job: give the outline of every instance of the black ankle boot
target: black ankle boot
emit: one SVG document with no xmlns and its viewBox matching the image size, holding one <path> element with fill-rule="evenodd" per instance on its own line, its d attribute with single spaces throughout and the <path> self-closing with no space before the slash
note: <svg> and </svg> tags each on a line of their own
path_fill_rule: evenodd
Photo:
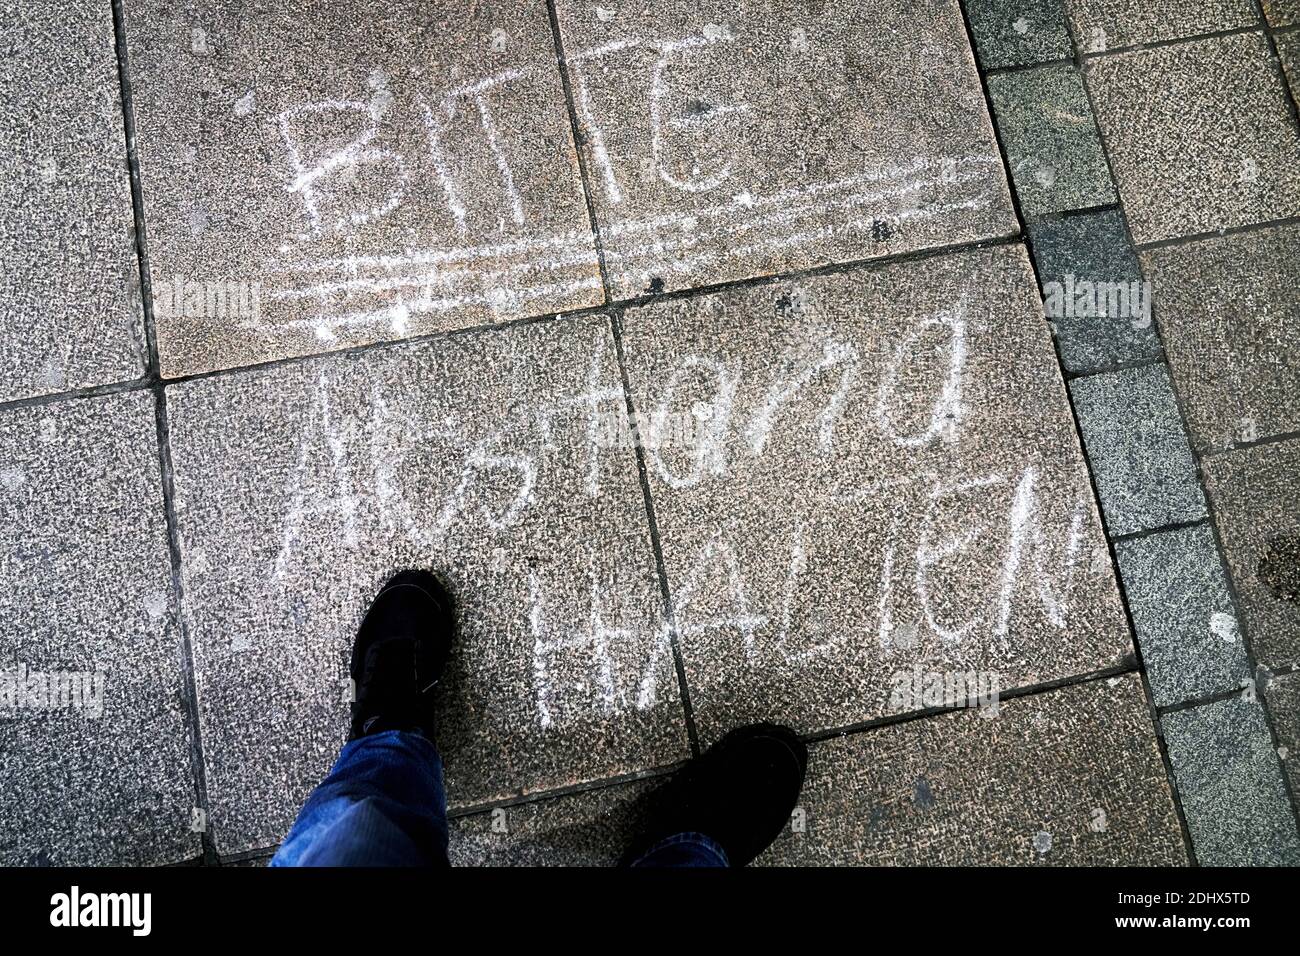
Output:
<svg viewBox="0 0 1300 956">
<path fill-rule="evenodd" d="M 679 833 L 700 832 L 722 846 L 732 867 L 747 866 L 777 838 L 792 816 L 803 784 L 807 762 L 807 750 L 791 729 L 771 724 L 756 724 L 733 730 L 676 774 L 665 786 L 648 798 L 646 826 L 623 859 L 625 864 L 633 862 L 662 840 Z"/>
<path fill-rule="evenodd" d="M 433 690 L 440 679 L 450 652 L 454 624 L 453 609 L 449 594 L 436 577 L 427 571 L 410 570 L 399 572 L 386 583 L 372 603 L 360 627 L 353 648 L 351 671 L 355 692 L 349 741 L 388 729 L 416 730 L 433 739 Z"/>
</svg>

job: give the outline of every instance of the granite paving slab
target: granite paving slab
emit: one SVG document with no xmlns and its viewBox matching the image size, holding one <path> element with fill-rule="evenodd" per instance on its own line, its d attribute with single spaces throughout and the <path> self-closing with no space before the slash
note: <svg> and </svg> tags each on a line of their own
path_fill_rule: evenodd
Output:
<svg viewBox="0 0 1300 956">
<path fill-rule="evenodd" d="M 1293 100 L 1300 100 L 1300 30 L 1295 30 L 1290 32 L 1276 35 L 1275 40 Z"/>
<path fill-rule="evenodd" d="M 921 720 L 818 744 L 800 803 L 806 811 L 804 832 L 787 831 L 760 861 L 785 865 L 1120 865 L 1184 866 L 1188 859 L 1140 677 L 1130 674 L 1004 702 L 994 720 L 970 710 Z"/>
<path fill-rule="evenodd" d="M 1280 27 L 1300 25 L 1300 0 L 1262 0 L 1262 4 L 1268 23 L 1274 27 Z"/>
<path fill-rule="evenodd" d="M 610 866 L 618 863 L 645 817 L 645 798 L 662 780 L 624 784 L 513 806 L 494 808 L 487 811 L 450 820 L 449 858 L 453 866 Z"/>
<path fill-rule="evenodd" d="M 1276 750 L 1257 699 L 1240 696 L 1164 715 L 1160 720 L 1197 860 L 1202 866 L 1300 865 L 1300 837 Z"/>
<path fill-rule="evenodd" d="M 673 0 L 652 5 L 555 3 L 612 294 L 622 298 L 1014 234 L 1017 227 L 958 0 L 872 0 L 851 4 L 806 4 L 788 0 Z"/>
<path fill-rule="evenodd" d="M 1300 319 L 1300 225 L 1232 235 L 1148 251 L 1143 257 L 1154 288 L 1157 318 L 1194 443 L 1203 452 L 1300 430 L 1300 356 L 1297 352 L 1297 323 Z"/>
<path fill-rule="evenodd" d="M 1138 244 L 1300 215 L 1300 137 L 1263 33 L 1248 33 L 1198 40 L 1089 60 L 1084 70 L 1132 231 Z"/>
<path fill-rule="evenodd" d="M 26 4 L 5 18 L 0 90 L 5 109 L 0 119 L 0 315 L 0 402 L 138 378 L 145 372 L 144 336 L 138 299 L 139 265 L 134 243 L 134 225 L 111 6 L 63 0 Z"/>
<path fill-rule="evenodd" d="M 1064 368 L 1073 373 L 1092 372 L 1160 357 L 1160 341 L 1152 315 L 1152 297 L 1127 234 L 1122 213 L 1117 208 L 1041 221 L 1029 226 L 1033 254 L 1044 293 L 1045 312 L 1052 323 Z"/>
<path fill-rule="evenodd" d="M 1111 49 L 1197 36 L 1203 34 L 1250 26 L 1258 22 L 1258 10 L 1252 0 L 1065 0 L 1080 50 L 1086 53 L 1104 52 Z"/>
<path fill-rule="evenodd" d="M 1109 533 L 1112 537 L 1198 520 L 1206 515 L 1204 497 L 1198 480 L 1196 461 L 1191 452 L 1168 374 L 1162 363 L 1072 379 L 1070 390 Z"/>
<path fill-rule="evenodd" d="M 1235 690 L 1250 682 L 1251 671 L 1226 578 L 1211 527 L 1203 524 L 1116 543 L 1115 551 L 1156 706 L 1168 706 Z"/>
<path fill-rule="evenodd" d="M 187 617 L 192 636 L 213 821 L 218 851 L 232 854 L 276 843 L 343 743 L 347 721 L 347 662 L 356 626 L 382 581 L 403 566 L 427 567 L 446 577 L 458 604 L 460 631 L 440 696 L 439 737 L 450 803 L 458 807 L 625 774 L 675 761 L 687 754 L 686 731 L 633 449 L 612 439 L 627 414 L 607 318 L 596 317 L 523 325 L 185 383 L 167 389 Z"/>
<path fill-rule="evenodd" d="M 990 75 L 987 82 L 1021 208 L 1029 217 L 1114 203 L 1116 195 L 1098 132 L 1079 72 L 1071 65 L 1058 65 Z"/>
<path fill-rule="evenodd" d="M 1300 800 L 1300 671 L 1272 678 L 1265 683 L 1264 691 L 1279 743 L 1279 756 L 1282 760 L 1293 796 Z"/>
<path fill-rule="evenodd" d="M 550 25 L 544 5 L 407 0 L 385 3 L 272 0 L 254 7 L 137 0 L 128 5 L 126 19 L 149 242 L 153 303 L 164 375 L 177 376 L 597 304 L 604 300 Z"/>
<path fill-rule="evenodd" d="M 966 0 L 963 4 L 970 23 L 980 64 L 986 69 L 1029 65 L 1045 61 L 1069 58 L 1074 54 L 1067 28 L 1062 0 Z"/>
<path fill-rule="evenodd" d="M 808 779 L 788 829 L 758 861 L 758 865 L 1078 865 L 1186 865 L 1187 858 L 1139 678 L 1130 675 L 1006 702 L 995 720 L 969 713 L 935 716 L 811 744 Z M 617 861 L 638 823 L 642 796 L 652 784 L 636 783 L 486 812 L 452 821 L 451 857 L 457 865 L 608 865 Z"/>
<path fill-rule="evenodd" d="M 1208 458 L 1202 467 L 1252 649 L 1258 661 L 1276 670 L 1300 664 L 1300 441 L 1291 440 L 1241 449 Z"/>
<path fill-rule="evenodd" d="M 629 377 L 647 451 L 647 466 L 687 679 L 702 739 L 714 740 L 732 725 L 763 719 L 783 720 L 805 733 L 923 707 L 908 695 L 932 672 L 977 674 L 1006 688 L 1114 666 L 1132 651 L 1037 289 L 1023 247 L 1015 245 L 805 280 L 783 281 L 629 309 L 624 336 Z"/>
<path fill-rule="evenodd" d="M 0 863 L 7 865 L 149 865 L 178 862 L 201 854 L 199 835 L 190 829 L 196 803 L 175 592 L 164 515 L 154 396 L 146 391 L 0 411 L 0 579 L 0 795 Z"/>
</svg>

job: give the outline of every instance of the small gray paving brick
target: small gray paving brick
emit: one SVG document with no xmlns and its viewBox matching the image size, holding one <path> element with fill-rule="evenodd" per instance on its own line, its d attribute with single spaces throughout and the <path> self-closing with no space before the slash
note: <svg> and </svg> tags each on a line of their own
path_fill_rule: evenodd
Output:
<svg viewBox="0 0 1300 956">
<path fill-rule="evenodd" d="M 849 4 L 763 0 L 667 0 L 651 5 L 560 0 L 555 5 L 581 132 L 591 196 L 613 294 L 623 298 L 1014 234 L 1018 228 L 958 0 L 870 0 Z"/>
<path fill-rule="evenodd" d="M 0 99 L 6 106 L 0 121 L 0 357 L 0 402 L 141 377 L 145 370 L 142 323 L 138 300 L 139 266 L 133 239 L 134 228 L 111 7 L 67 0 L 7 6 L 4 35 L 0 42 Z"/>
<path fill-rule="evenodd" d="M 1062 0 L 964 0 L 963 4 L 970 22 L 980 63 L 986 69 L 1025 65 L 1072 57 L 1073 50 L 1066 24 Z"/>
<path fill-rule="evenodd" d="M 1207 458 L 1203 464 L 1207 490 L 1211 499 L 1255 660 L 1276 670 L 1300 664 L 1300 441 L 1291 440 L 1246 448 Z"/>
<path fill-rule="evenodd" d="M 626 406 L 608 319 L 599 316 L 509 327 L 168 386 L 169 417 L 187 621 L 193 646 L 216 849 L 234 854 L 274 844 L 283 836 L 303 799 L 337 755 L 347 726 L 346 677 L 351 643 L 363 613 L 384 579 L 403 566 L 429 567 L 449 579 L 461 624 L 441 695 L 438 740 L 453 808 L 627 774 L 671 763 L 687 755 L 686 732 L 634 451 L 610 425 L 626 422 Z"/>
<path fill-rule="evenodd" d="M 1113 666 L 1133 652 L 1028 256 L 1016 245 L 653 303 L 626 312 L 623 341 L 635 406 L 646 426 L 647 468 L 692 706 L 702 739 L 715 740 L 732 725 L 777 719 L 808 733 L 920 707 L 894 698 L 891 682 L 914 669 L 994 672 L 1005 689 Z"/>
<path fill-rule="evenodd" d="M 1274 27 L 1300 25 L 1300 0 L 1261 0 L 1268 23 Z"/>
<path fill-rule="evenodd" d="M 1092 372 L 1160 357 L 1160 340 L 1151 317 L 1151 302 L 1137 258 L 1128 237 L 1121 211 L 1113 209 L 1037 222 L 1029 226 L 1033 254 L 1044 291 L 1045 309 L 1054 329 L 1063 365 L 1072 373 Z"/>
<path fill-rule="evenodd" d="M 1300 140 L 1266 41 L 1260 32 L 1204 39 L 1088 60 L 1085 73 L 1132 231 L 1138 244 L 1300 215 Z"/>
<path fill-rule="evenodd" d="M 146 391 L 14 409 L 0 413 L 0 581 L 0 790 L 0 863 L 7 865 L 150 865 L 181 861 L 201 854 L 199 836 L 189 831 L 195 800 L 178 625 L 161 489 L 154 396 Z M 62 675 L 55 708 L 47 707 L 51 675 Z"/>
<path fill-rule="evenodd" d="M 1078 72 L 1073 65 L 1059 65 L 988 76 L 989 90 L 1022 210 L 1030 217 L 1112 203 L 1117 200 L 1096 125 Z"/>
<path fill-rule="evenodd" d="M 971 711 L 925 718 L 809 745 L 808 778 L 790 826 L 756 865 L 1186 865 L 1187 856 L 1139 678 L 1129 675 L 1003 702 L 995 719 Z M 458 865 L 608 865 L 617 862 L 643 816 L 643 799 L 654 783 L 647 781 L 485 812 L 451 821 L 451 860 Z"/>
<path fill-rule="evenodd" d="M 1300 672 L 1294 672 L 1283 676 L 1268 679 L 1264 687 L 1264 692 L 1279 744 L 1279 754 L 1288 777 L 1292 794 L 1300 800 Z"/>
<path fill-rule="evenodd" d="M 175 376 L 599 304 L 603 299 L 595 249 L 546 8 L 537 4 L 402 0 L 378 5 L 360 0 L 269 0 L 254 7 L 135 0 L 125 10 L 148 235 L 153 298 L 163 373 Z"/>
<path fill-rule="evenodd" d="M 1113 537 L 1203 518 L 1207 512 L 1196 469 L 1164 364 L 1159 364 L 1074 379 L 1069 386 L 1091 468 L 1097 485 L 1108 533 Z"/>
<path fill-rule="evenodd" d="M 1300 430 L 1300 353 L 1297 349 L 1296 324 L 1300 314 L 1300 226 L 1289 226 L 1218 237 L 1184 245 L 1149 250 L 1143 257 L 1155 291 L 1156 316 L 1194 443 L 1201 451 L 1218 450 L 1243 441 L 1253 441 Z"/>
<path fill-rule="evenodd" d="M 1117 543 L 1115 551 L 1156 706 L 1172 705 L 1240 688 L 1251 679 L 1251 670 L 1212 529 L 1206 523 Z"/>
<path fill-rule="evenodd" d="M 1179 39 L 1254 25 L 1258 20 L 1258 11 L 1252 0 L 1065 0 L 1079 48 L 1083 53 L 1096 53 L 1142 44 Z"/>
<path fill-rule="evenodd" d="M 1279 760 L 1259 702 L 1240 696 L 1164 715 L 1161 722 L 1174 775 L 1198 863 L 1204 866 L 1300 865 L 1300 839 Z"/>
</svg>

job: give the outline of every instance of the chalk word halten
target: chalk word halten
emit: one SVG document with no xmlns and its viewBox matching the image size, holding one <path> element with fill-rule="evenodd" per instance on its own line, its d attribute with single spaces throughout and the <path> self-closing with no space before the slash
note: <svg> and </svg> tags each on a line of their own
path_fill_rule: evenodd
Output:
<svg viewBox="0 0 1300 956">
<path fill-rule="evenodd" d="M 336 408 L 337 394 L 356 408 L 356 381 L 334 382 L 322 366 L 296 467 L 287 482 L 280 546 L 271 582 L 293 580 L 307 540 L 361 553 L 371 542 L 400 538 L 428 555 L 443 552 L 450 534 L 483 538 L 481 552 L 492 553 L 492 538 L 520 528 L 550 495 L 580 492 L 592 500 L 609 493 L 607 475 L 637 468 L 630 448 L 609 446 L 605 429 L 610 412 L 626 402 L 610 347 L 602 336 L 592 353 L 583 386 L 551 402 L 513 405 L 484 433 L 452 416 L 429 415 L 424 404 L 401 405 L 379 380 L 370 383 L 363 421 Z M 1019 466 L 977 474 L 905 473 L 872 480 L 825 506 L 860 510 L 865 502 L 911 488 L 906 507 L 893 508 L 875 588 L 876 621 L 865 621 L 865 631 L 886 654 L 907 646 L 906 635 L 920 626 L 945 646 L 1010 645 L 1013 617 L 1029 608 L 1050 627 L 1065 630 L 1076 576 L 1095 555 L 1085 553 L 1088 489 L 1080 482 L 1064 528 L 1044 519 L 1042 468 L 1032 456 Z M 680 376 L 705 370 L 715 378 L 715 407 L 690 454 L 692 468 L 674 470 L 652 450 L 646 457 L 654 479 L 676 489 L 741 480 L 768 451 L 780 422 L 806 433 L 808 442 L 832 452 L 847 416 L 860 415 L 869 429 L 901 451 L 954 442 L 969 416 L 962 400 L 966 370 L 965 303 L 919 318 L 915 329 L 947 328 L 947 367 L 924 395 L 907 369 L 915 336 L 904 336 L 864 405 L 846 403 L 847 372 L 859 370 L 853 343 L 825 333 L 800 361 L 783 361 L 750 406 L 738 402 L 743 371 L 713 356 L 687 355 L 665 382 L 659 406 L 672 407 Z M 580 697 L 611 713 L 654 706 L 662 681 L 672 679 L 669 625 L 650 625 L 652 634 L 621 623 L 634 612 L 609 605 L 621 599 L 598 555 L 590 556 L 589 614 L 557 613 L 541 576 L 522 570 L 538 722 L 549 728 L 567 711 L 563 699 Z M 776 546 L 784 555 L 784 585 L 760 608 L 749 592 L 741 531 L 725 523 L 684 565 L 670 568 L 673 622 L 684 645 L 711 632 L 731 633 L 748 663 L 761 667 L 771 654 L 794 665 L 830 654 L 863 633 L 827 633 L 800 619 L 797 600 L 814 543 L 809 524 L 833 515 L 795 515 Z M 986 591 L 963 602 L 965 620 L 952 620 L 941 611 L 942 576 L 960 560 L 994 566 L 996 574 L 978 576 Z M 438 495 L 410 492 L 408 466 L 434 448 L 459 462 L 459 471 Z M 900 381 L 910 382 L 909 403 L 928 411 L 910 431 L 900 427 L 895 415 Z M 973 496 L 981 520 L 953 529 L 943 516 Z M 650 649 L 636 674 L 629 674 L 626 647 L 636 641 Z M 819 376 L 834 385 L 830 397 L 814 400 L 807 385 Z M 587 673 L 580 685 L 556 686 L 555 673 Z"/>
</svg>

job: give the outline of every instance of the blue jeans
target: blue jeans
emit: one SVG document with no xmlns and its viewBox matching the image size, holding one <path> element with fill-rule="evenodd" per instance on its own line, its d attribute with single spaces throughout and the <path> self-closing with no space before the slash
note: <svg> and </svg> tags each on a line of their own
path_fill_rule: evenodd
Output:
<svg viewBox="0 0 1300 956">
<path fill-rule="evenodd" d="M 441 758 L 433 744 L 417 731 L 390 730 L 347 742 L 327 777 L 310 794 L 291 829 L 272 860 L 270 866 L 447 866 L 448 830 Z M 664 839 L 631 864 L 640 867 L 724 867 L 729 864 L 722 848 L 704 834 L 684 833 Z"/>
</svg>

